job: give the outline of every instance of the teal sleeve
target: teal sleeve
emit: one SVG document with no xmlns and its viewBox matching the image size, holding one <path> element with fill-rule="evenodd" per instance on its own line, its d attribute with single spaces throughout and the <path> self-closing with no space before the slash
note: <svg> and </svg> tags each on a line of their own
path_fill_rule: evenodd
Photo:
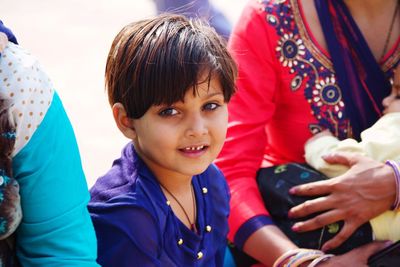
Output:
<svg viewBox="0 0 400 267">
<path fill-rule="evenodd" d="M 23 214 L 22 222 L 17 231 L 17 255 L 22 265 L 31 267 L 42 266 L 77 266 L 81 267 L 94 266 L 99 266 L 96 262 L 97 249 L 94 229 L 87 208 L 89 197 L 87 186 L 75 137 L 73 130 L 58 95 L 54 94 L 53 100 L 43 120 L 27 144 L 13 159 L 13 165 L 14 175 L 20 186 L 21 202 Z"/>
</svg>

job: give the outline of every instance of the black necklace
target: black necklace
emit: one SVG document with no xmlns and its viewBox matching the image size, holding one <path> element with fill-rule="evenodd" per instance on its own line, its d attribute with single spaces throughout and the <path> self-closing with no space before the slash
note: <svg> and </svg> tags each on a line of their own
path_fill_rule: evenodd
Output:
<svg viewBox="0 0 400 267">
<path fill-rule="evenodd" d="M 159 183 L 162 188 L 163 189 L 173 198 L 180 207 L 184 214 L 190 226 L 190 230 L 196 232 L 197 232 L 196 221 L 196 212 L 197 214 L 196 208 L 196 204 L 195 197 L 192 184 L 190 187 L 191 188 L 192 200 L 194 215 L 193 221 L 191 220 L 190 219 L 188 214 L 183 206 L 179 200 L 165 187 L 160 183 Z"/>
<path fill-rule="evenodd" d="M 380 56 L 381 61 L 384 57 L 386 53 L 388 47 L 389 41 L 390 41 L 393 29 L 394 23 L 396 20 L 397 15 L 399 7 L 400 1 L 400 0 L 398 0 L 396 5 L 391 21 L 388 33 L 385 41 L 384 46 L 381 57 Z"/>
</svg>

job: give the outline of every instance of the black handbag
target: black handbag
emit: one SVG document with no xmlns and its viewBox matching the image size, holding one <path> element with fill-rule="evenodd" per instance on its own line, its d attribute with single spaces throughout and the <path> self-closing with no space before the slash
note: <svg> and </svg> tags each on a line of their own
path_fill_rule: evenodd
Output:
<svg viewBox="0 0 400 267">
<path fill-rule="evenodd" d="M 339 232 L 343 225 L 342 221 L 331 224 L 317 230 L 301 233 L 294 232 L 290 229 L 296 222 L 305 220 L 316 215 L 316 214 L 299 219 L 288 218 L 287 214 L 291 208 L 300 204 L 307 200 L 312 199 L 311 197 L 304 197 L 291 195 L 288 191 L 293 186 L 321 180 L 328 179 L 325 175 L 315 170 L 307 164 L 290 163 L 288 164 L 265 168 L 261 168 L 258 172 L 257 177 L 257 183 L 266 207 L 269 212 L 272 219 L 279 229 L 286 234 L 291 241 L 301 248 L 320 249 L 323 244 L 334 236 Z M 339 247 L 328 252 L 338 254 L 342 254 L 354 248 L 372 241 L 372 230 L 369 223 L 365 223 L 346 241 Z"/>
</svg>

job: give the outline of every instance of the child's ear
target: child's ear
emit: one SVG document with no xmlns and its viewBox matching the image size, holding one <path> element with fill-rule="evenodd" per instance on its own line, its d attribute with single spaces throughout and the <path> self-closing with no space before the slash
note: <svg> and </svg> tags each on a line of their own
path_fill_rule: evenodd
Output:
<svg viewBox="0 0 400 267">
<path fill-rule="evenodd" d="M 119 130 L 128 138 L 132 140 L 136 138 L 136 132 L 133 126 L 133 119 L 129 118 L 126 111 L 124 107 L 121 103 L 115 103 L 112 107 L 113 116 Z"/>
</svg>

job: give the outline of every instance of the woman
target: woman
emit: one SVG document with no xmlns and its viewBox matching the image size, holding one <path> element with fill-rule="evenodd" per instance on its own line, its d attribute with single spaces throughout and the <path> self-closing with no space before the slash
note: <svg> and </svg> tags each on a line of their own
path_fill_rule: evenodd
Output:
<svg viewBox="0 0 400 267">
<path fill-rule="evenodd" d="M 227 178 L 232 194 L 229 238 L 240 248 L 267 266 L 272 266 L 279 256 L 296 247 L 273 223 L 259 193 L 255 178 L 259 168 L 291 162 L 304 162 L 304 142 L 315 133 L 327 128 L 340 139 L 349 137 L 358 138 L 361 131 L 370 126 L 381 116 L 383 98 L 390 93 L 389 78 L 393 76 L 393 70 L 400 60 L 400 22 L 399 1 L 335 0 L 283 0 L 279 1 L 250 1 L 231 36 L 230 49 L 239 64 L 238 91 L 229 105 L 230 119 L 227 140 L 217 162 Z M 334 212 L 324 213 L 315 219 L 303 224 L 297 224 L 294 230 L 299 231 L 314 229 L 327 223 L 344 219 L 345 224 L 341 232 L 323 246 L 324 251 L 338 246 L 361 224 L 390 208 L 395 199 L 394 175 L 390 167 L 360 156 L 334 155 L 326 158 L 330 163 L 337 162 L 353 166 L 345 175 L 328 181 L 315 188 L 311 185 L 293 189 L 292 193 L 330 194 L 293 210 L 290 216 L 302 216 L 311 211 L 333 209 Z M 372 250 L 368 248 L 358 249 L 323 263 L 327 265 L 349 260 L 348 264 L 356 262 L 365 262 Z M 378 196 L 374 201 L 365 202 L 364 196 Z M 338 205 L 348 198 L 354 201 L 351 205 Z M 355 178 L 358 190 L 348 190 Z M 373 182 L 373 188 L 367 183 L 359 183 L 367 179 Z M 327 186 L 338 182 L 341 186 Z M 358 211 L 358 216 L 348 217 Z"/>
<path fill-rule="evenodd" d="M 9 156 L 12 161 L 12 172 L 20 187 L 21 204 L 23 216 L 21 223 L 16 231 L 16 253 L 19 264 L 23 266 L 99 266 L 96 262 L 96 241 L 93 226 L 86 206 L 89 199 L 89 195 L 73 130 L 60 99 L 54 89 L 50 80 L 36 59 L 25 50 L 18 45 L 15 36 L 0 22 L 0 31 L 6 34 L 9 41 L 2 51 L 0 59 L 1 103 L 10 103 L 7 111 L 9 120 L 16 126 L 12 136 L 15 137 L 15 143 Z"/>
</svg>

